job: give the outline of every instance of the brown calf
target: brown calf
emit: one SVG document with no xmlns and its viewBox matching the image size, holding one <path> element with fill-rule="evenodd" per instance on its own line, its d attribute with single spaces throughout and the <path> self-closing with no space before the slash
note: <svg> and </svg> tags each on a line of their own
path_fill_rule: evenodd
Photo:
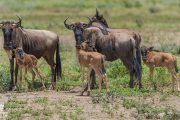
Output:
<svg viewBox="0 0 180 120">
<path fill-rule="evenodd" d="M 87 95 L 91 94 L 90 93 L 90 85 L 91 81 L 90 76 L 92 68 L 99 77 L 99 92 L 101 92 L 101 88 L 102 80 L 105 80 L 106 84 L 107 92 L 109 92 L 109 80 L 107 79 L 105 70 L 104 65 L 104 60 L 105 56 L 100 53 L 96 52 L 86 52 L 89 46 L 88 45 L 86 42 L 84 42 L 79 46 L 77 46 L 77 54 L 79 62 L 81 67 L 82 75 L 82 83 L 84 80 L 84 68 L 87 67 L 88 69 L 88 88 L 87 92 L 88 91 Z M 82 96 L 85 91 L 84 89 L 81 93 Z"/>
<path fill-rule="evenodd" d="M 31 72 L 32 76 L 32 88 L 33 88 L 35 76 L 36 75 L 33 69 L 35 69 L 36 72 L 39 76 L 41 80 L 43 87 L 44 89 L 45 87 L 43 78 L 38 70 L 37 65 L 38 60 L 34 55 L 26 54 L 23 50 L 22 48 L 17 48 L 13 51 L 15 51 L 15 56 L 17 64 L 20 66 L 20 81 L 22 81 L 22 71 L 23 67 L 25 68 L 25 72 L 24 77 L 27 82 L 27 71 L 29 70 Z"/>
<path fill-rule="evenodd" d="M 150 73 L 150 80 L 154 79 L 153 78 L 153 72 L 155 67 L 166 67 L 171 74 L 172 76 L 172 88 L 174 92 L 175 89 L 175 81 L 177 85 L 177 90 L 180 91 L 179 84 L 179 78 L 177 76 L 178 69 L 177 66 L 177 60 L 175 56 L 169 53 L 160 52 L 153 50 L 153 47 L 146 48 L 148 47 L 145 47 L 145 46 L 141 48 L 141 52 L 143 61 L 146 66 L 149 67 Z"/>
</svg>

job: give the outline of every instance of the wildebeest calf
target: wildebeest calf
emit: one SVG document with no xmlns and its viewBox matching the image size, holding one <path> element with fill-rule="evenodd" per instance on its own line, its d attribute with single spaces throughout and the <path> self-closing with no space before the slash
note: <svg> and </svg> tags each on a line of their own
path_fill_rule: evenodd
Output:
<svg viewBox="0 0 180 120">
<path fill-rule="evenodd" d="M 17 64 L 20 66 L 20 81 L 22 81 L 22 71 L 23 67 L 25 68 L 25 72 L 24 77 L 27 82 L 27 71 L 29 70 L 31 72 L 32 76 L 32 85 L 31 87 L 33 88 L 35 76 L 36 75 L 34 71 L 34 69 L 39 76 L 42 82 L 43 88 L 45 88 L 44 81 L 44 80 L 39 71 L 38 72 L 37 64 L 38 60 L 34 55 L 26 54 L 23 50 L 22 48 L 16 48 L 15 50 L 14 48 L 15 54 L 15 56 Z"/>
<path fill-rule="evenodd" d="M 142 57 L 144 64 L 145 64 L 149 67 L 150 73 L 150 78 L 152 81 L 153 77 L 153 71 L 155 67 L 166 67 L 171 74 L 172 76 L 172 88 L 174 92 L 175 89 L 175 81 L 177 85 L 177 90 L 180 91 L 179 84 L 179 78 L 177 76 L 178 69 L 177 66 L 177 60 L 175 56 L 169 53 L 166 53 L 153 50 L 153 47 L 150 47 L 148 48 L 144 46 L 145 47 L 141 47 L 141 51 Z"/>
<path fill-rule="evenodd" d="M 82 81 L 84 81 L 84 68 L 87 67 L 88 69 L 88 88 L 87 92 L 88 91 L 87 95 L 91 94 L 90 93 L 90 85 L 91 81 L 90 76 L 92 68 L 93 69 L 99 77 L 99 92 L 101 92 L 101 88 L 102 80 L 105 80 L 106 84 L 107 92 L 109 92 L 109 80 L 107 79 L 105 70 L 104 66 L 104 62 L 105 56 L 100 53 L 96 52 L 86 52 L 87 48 L 88 50 L 89 45 L 85 42 L 83 42 L 80 46 L 76 46 L 77 48 L 77 54 L 79 62 L 81 67 L 82 75 Z M 81 93 L 82 96 L 83 94 L 85 90 L 84 89 Z"/>
</svg>

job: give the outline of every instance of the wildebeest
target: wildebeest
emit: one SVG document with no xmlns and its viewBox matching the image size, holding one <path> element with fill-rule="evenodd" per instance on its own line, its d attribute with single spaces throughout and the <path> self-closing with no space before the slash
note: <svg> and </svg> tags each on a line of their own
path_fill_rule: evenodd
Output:
<svg viewBox="0 0 180 120">
<path fill-rule="evenodd" d="M 134 77 L 138 78 L 139 84 L 139 88 L 143 87 L 142 86 L 141 79 L 142 74 L 141 69 L 141 55 L 140 50 L 141 36 L 137 33 L 133 31 L 125 29 L 109 29 L 107 23 L 104 18 L 102 20 L 102 15 L 100 20 L 97 19 L 99 15 L 96 15 L 99 14 L 96 10 L 96 14 L 94 18 L 93 16 L 93 19 L 89 18 L 89 23 L 84 23 L 80 22 L 69 24 L 67 24 L 67 18 L 64 22 L 66 28 L 74 31 L 74 34 L 76 42 L 76 46 L 80 45 L 85 39 L 85 38 L 89 39 L 91 38 L 92 42 L 91 40 L 90 46 L 95 50 L 105 55 L 108 61 L 113 61 L 119 58 L 121 59 L 123 63 L 129 71 L 130 73 L 130 80 L 129 84 L 131 88 L 134 87 Z M 126 47 L 126 43 L 123 43 L 123 41 L 127 41 L 126 39 L 133 41 L 135 47 L 132 55 L 132 49 L 128 49 L 131 47 Z M 84 34 L 85 30 L 93 26 L 94 31 L 93 32 L 88 34 Z M 106 37 L 106 39 L 102 38 L 105 40 L 101 40 L 97 37 L 97 33 L 94 32 L 98 31 L 98 35 L 100 33 L 101 35 Z M 117 43 L 121 41 L 122 42 L 120 46 Z M 120 49 L 122 51 L 116 51 Z M 96 41 L 93 43 L 94 39 Z M 95 35 L 97 38 L 94 37 Z"/>
<path fill-rule="evenodd" d="M 92 68 L 99 77 L 99 94 L 101 91 L 101 86 L 103 79 L 106 83 L 107 92 L 109 92 L 109 80 L 107 79 L 106 72 L 104 66 L 104 62 L 105 56 L 100 53 L 96 52 L 87 52 L 87 51 L 89 47 L 89 46 L 86 42 L 82 42 L 84 43 L 81 43 L 81 45 L 76 47 L 78 59 L 79 63 L 81 67 L 82 77 L 82 83 L 84 80 L 84 68 L 87 67 L 88 69 L 88 80 L 87 78 L 88 83 L 88 87 L 87 91 L 88 93 L 87 95 L 91 94 L 90 93 L 90 85 L 91 81 L 90 76 L 92 70 Z M 85 90 L 84 89 L 81 93 L 82 96 L 83 94 Z"/>
<path fill-rule="evenodd" d="M 11 81 L 10 89 L 12 90 L 16 89 L 17 76 L 18 72 L 18 65 L 16 65 L 15 72 L 15 82 L 13 77 L 14 73 L 14 54 L 12 50 L 13 46 L 20 47 L 22 47 L 24 51 L 28 54 L 31 54 L 38 58 L 38 59 L 42 57 L 46 60 L 49 65 L 50 65 L 52 74 L 51 79 L 51 87 L 49 87 L 55 89 L 56 78 L 56 74 L 57 72 L 57 76 L 61 76 L 61 62 L 59 52 L 59 39 L 58 35 L 52 32 L 45 30 L 44 30 L 24 29 L 21 25 L 21 19 L 22 18 L 18 17 L 20 19 L 16 22 L 17 21 L 8 21 L 0 22 L 0 28 L 2 29 L 4 38 L 4 44 L 3 46 L 8 55 L 10 63 Z M 56 50 L 56 64 L 54 61 L 54 56 Z"/>
<path fill-rule="evenodd" d="M 109 25 L 108 25 L 106 20 L 103 15 L 99 13 L 98 9 L 96 7 L 96 14 L 92 17 L 89 18 L 89 23 L 87 25 L 100 28 L 104 34 L 107 34 L 108 30 L 107 28 L 109 28 Z M 137 58 L 140 65 L 141 67 L 141 63 L 140 50 L 140 45 L 142 40 L 140 34 L 137 32 L 127 29 L 116 29 L 114 28 L 109 30 L 113 31 L 111 32 L 118 33 L 125 33 L 131 36 L 135 39 L 136 43 L 136 47 L 137 49 L 136 54 L 136 58 Z"/>
<path fill-rule="evenodd" d="M 154 50 L 153 51 L 153 47 L 149 47 L 149 48 L 145 46 L 143 46 L 142 48 L 141 46 L 141 51 L 142 59 L 144 63 L 148 68 L 149 66 L 149 75 L 151 82 L 153 78 L 153 72 L 155 67 L 163 67 L 167 68 L 172 77 L 172 88 L 174 92 L 175 88 L 174 90 L 175 83 L 176 81 L 177 86 L 177 90 L 180 91 L 179 85 L 179 81 L 180 81 L 178 77 L 177 76 L 178 69 L 177 66 L 177 61 L 176 56 L 173 55 L 169 53 L 161 52 Z M 155 88 L 157 87 L 155 86 L 154 86 Z"/>
<path fill-rule="evenodd" d="M 93 47 L 94 45 L 98 52 L 99 52 L 106 56 L 106 60 L 111 61 L 118 60 L 116 59 L 121 59 L 124 65 L 126 66 L 130 73 L 130 87 L 133 87 L 134 82 L 134 78 L 132 77 L 136 77 L 139 81 L 139 88 L 143 87 L 142 86 L 141 81 L 141 69 L 136 57 L 136 53 L 137 49 L 136 47 L 136 43 L 133 37 L 124 33 L 115 33 L 110 30 L 109 31 L 108 35 L 104 35 L 101 30 L 97 27 L 89 27 L 84 30 L 84 39 L 90 41 L 90 44 L 91 42 Z"/>
<path fill-rule="evenodd" d="M 34 71 L 34 69 L 40 78 L 44 89 L 45 89 L 44 80 L 42 76 L 38 70 L 37 65 L 38 60 L 34 55 L 26 54 L 23 50 L 22 48 L 14 48 L 15 56 L 17 65 L 19 65 L 20 69 L 20 83 L 22 80 L 22 76 L 23 78 L 22 72 L 23 68 L 25 69 L 24 78 L 27 82 L 27 72 L 30 71 L 32 75 L 32 83 L 31 88 L 33 89 L 34 84 L 34 80 L 36 75 Z"/>
</svg>

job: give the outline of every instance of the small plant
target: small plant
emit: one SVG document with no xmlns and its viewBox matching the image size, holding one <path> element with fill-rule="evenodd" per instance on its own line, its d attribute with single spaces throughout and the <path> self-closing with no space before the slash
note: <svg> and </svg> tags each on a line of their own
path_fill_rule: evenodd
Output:
<svg viewBox="0 0 180 120">
<path fill-rule="evenodd" d="M 18 98 L 11 98 L 13 99 L 9 99 L 7 102 L 7 103 L 4 104 L 4 108 L 5 110 L 10 109 L 20 108 L 24 108 L 26 106 L 24 105 L 28 103 L 25 101 L 21 101 L 16 99 Z"/>
<path fill-rule="evenodd" d="M 180 119 L 180 111 L 178 111 L 169 107 L 164 108 L 158 107 L 153 107 L 147 104 L 144 104 L 133 100 L 125 99 L 123 101 L 123 106 L 128 109 L 135 108 L 138 110 L 138 114 L 141 115 L 141 114 L 145 116 L 148 119 L 156 119 L 160 116 L 157 116 L 161 113 L 165 113 L 165 116 L 164 114 L 163 119 L 170 119 L 174 120 L 176 119 Z"/>
<path fill-rule="evenodd" d="M 60 112 L 60 113 L 59 117 L 64 120 L 68 120 L 66 112 Z"/>
<path fill-rule="evenodd" d="M 35 99 L 34 102 L 35 103 L 47 105 L 48 103 L 48 99 L 49 98 L 45 97 L 40 98 L 42 97 Z"/>
</svg>

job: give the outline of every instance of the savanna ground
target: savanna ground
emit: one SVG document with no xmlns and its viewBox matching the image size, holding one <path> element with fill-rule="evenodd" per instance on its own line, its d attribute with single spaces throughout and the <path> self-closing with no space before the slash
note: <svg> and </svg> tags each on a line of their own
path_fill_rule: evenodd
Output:
<svg viewBox="0 0 180 120">
<path fill-rule="evenodd" d="M 60 37 L 60 53 L 62 62 L 63 78 L 58 80 L 57 85 L 57 91 L 44 91 L 40 90 L 41 84 L 38 76 L 36 79 L 35 88 L 31 92 L 27 89 L 30 85 L 30 74 L 29 77 L 29 81 L 27 84 L 24 80 L 22 85 L 18 84 L 18 92 L 8 92 L 9 83 L 10 79 L 8 58 L 2 47 L 3 43 L 2 32 L 0 34 L 0 85 L 0 119 L 7 119 L 12 120 L 27 119 L 56 120 L 60 119 L 67 120 L 71 119 L 76 120 L 81 120 L 121 119 L 133 120 L 158 119 L 170 120 L 180 119 L 180 93 L 171 91 L 171 80 L 170 75 L 166 69 L 161 68 L 157 68 L 155 73 L 153 82 L 157 87 L 156 91 L 152 90 L 151 83 L 148 79 L 148 68 L 143 65 L 143 89 L 139 90 L 138 88 L 131 89 L 128 87 L 129 75 L 122 63 L 118 60 L 113 62 L 106 62 L 107 75 L 110 81 L 111 93 L 107 95 L 104 88 L 102 95 L 98 94 L 97 90 L 93 90 L 90 97 L 86 96 L 78 96 L 81 88 L 80 74 L 80 70 L 77 62 L 75 50 L 75 42 L 72 31 L 67 30 L 64 26 L 63 21 L 68 17 L 70 17 L 70 22 L 77 21 L 82 21 L 87 22 L 86 16 L 91 16 L 95 14 L 95 8 L 98 7 L 100 11 L 107 18 L 110 28 L 126 28 L 139 31 L 143 39 L 142 45 L 153 45 L 157 49 L 163 51 L 170 52 L 176 55 L 179 62 L 180 46 L 180 13 L 180 0 L 110 0 L 101 0 L 97 1 L 93 0 L 40 0 L 36 1 L 24 0 L 0 0 L 0 20 L 16 20 L 16 14 L 23 18 L 22 24 L 25 28 L 42 29 L 47 29 L 56 32 Z M 39 64 L 39 68 L 44 75 L 45 76 L 47 89 L 50 84 L 50 69 L 43 59 L 40 59 Z M 180 62 L 177 63 L 180 69 Z"/>
</svg>

